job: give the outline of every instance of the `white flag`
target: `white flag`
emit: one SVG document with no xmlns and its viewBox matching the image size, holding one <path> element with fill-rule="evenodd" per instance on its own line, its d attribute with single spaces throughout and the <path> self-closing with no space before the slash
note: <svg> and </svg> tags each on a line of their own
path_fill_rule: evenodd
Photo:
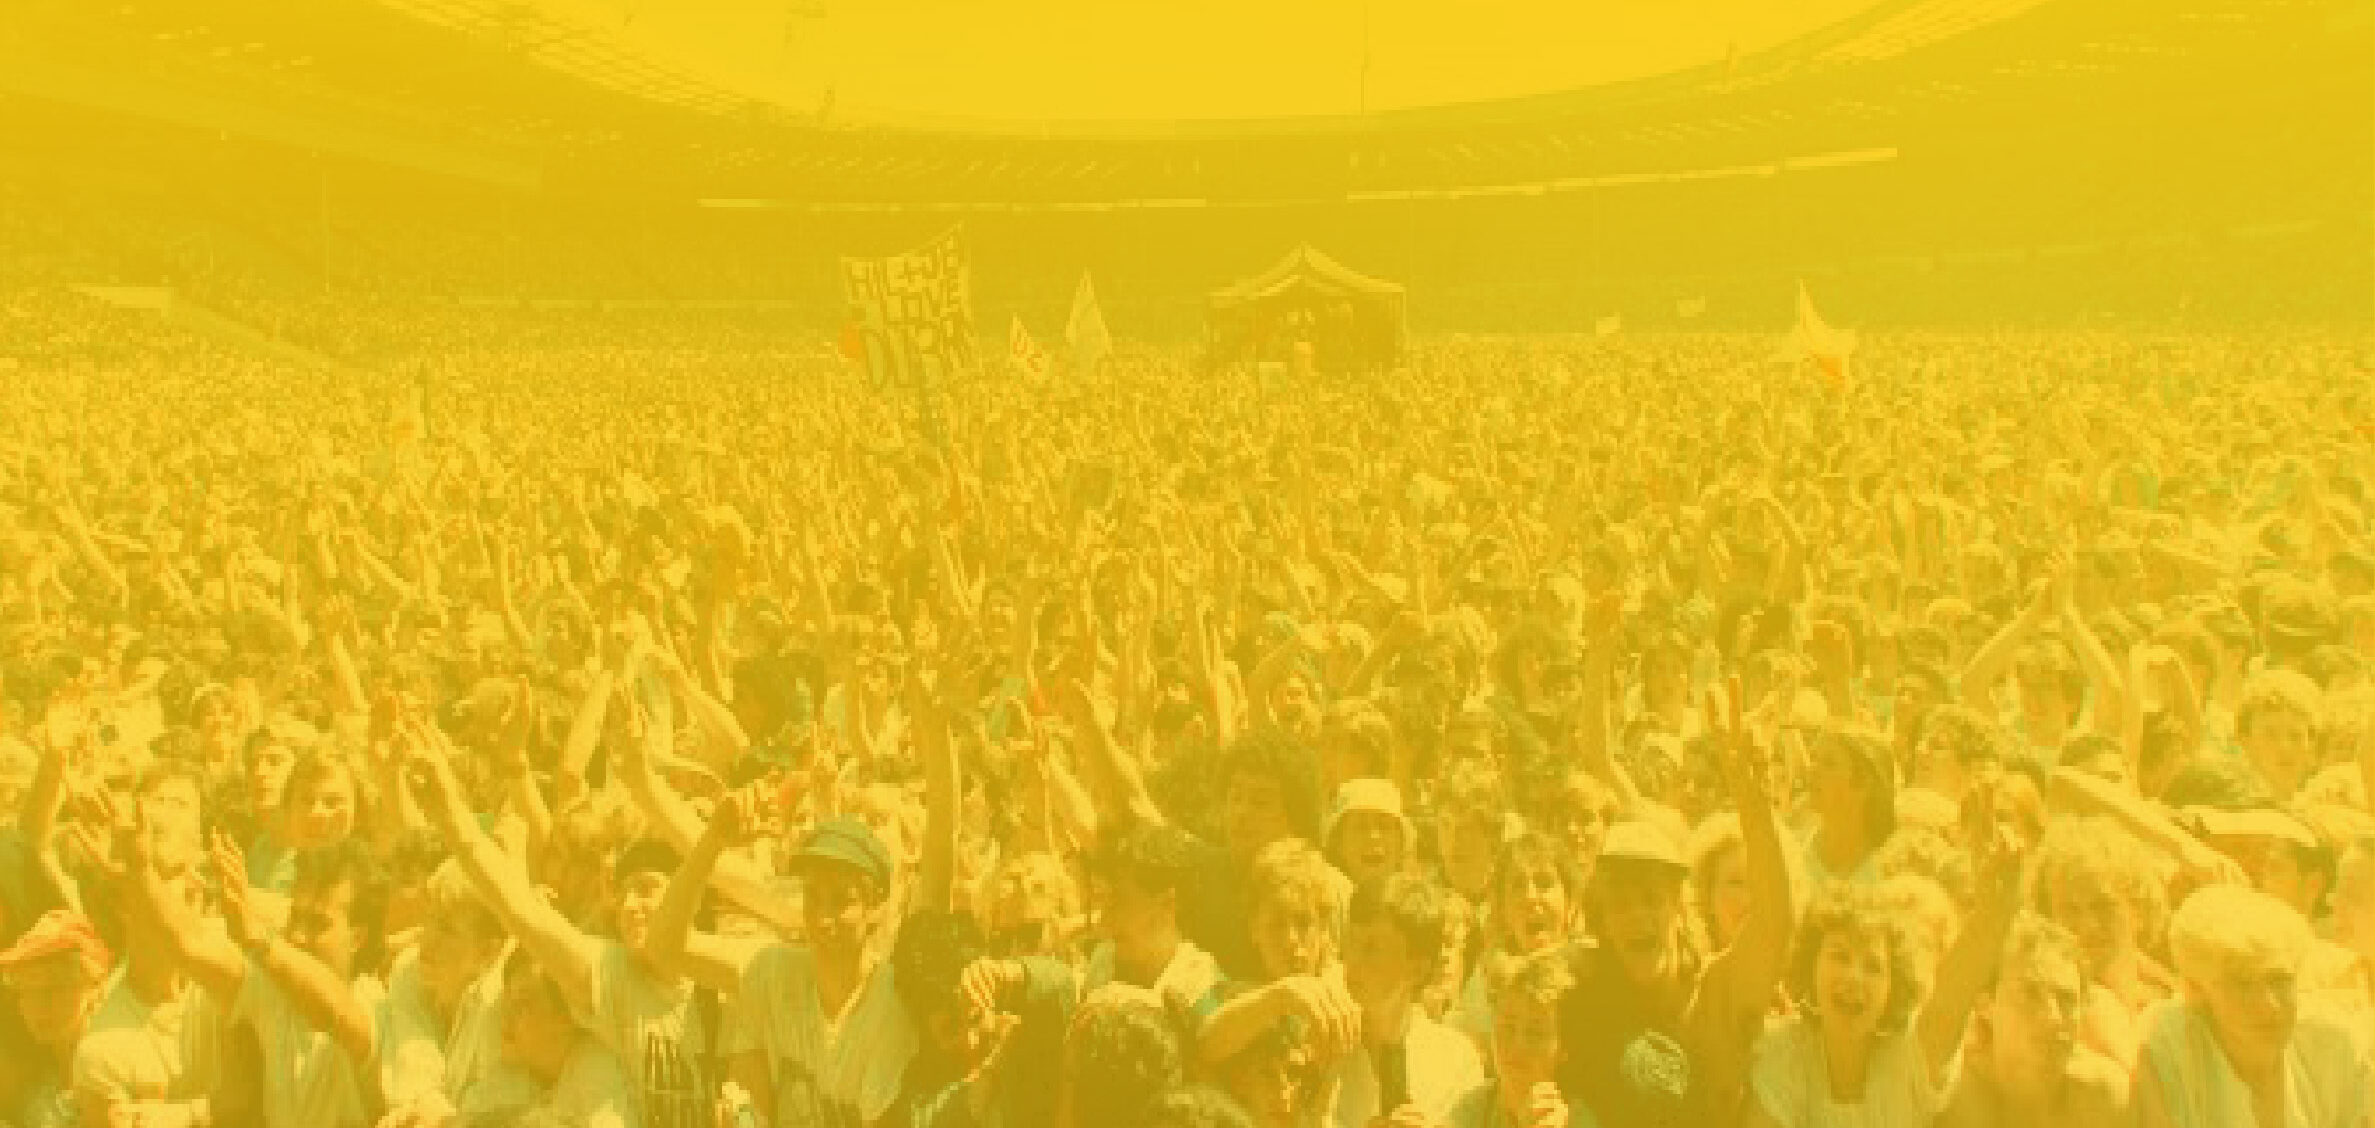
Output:
<svg viewBox="0 0 2375 1128">
<path fill-rule="evenodd" d="M 1017 369 L 1030 381 L 1041 381 L 1047 375 L 1049 360 L 1044 350 L 1039 347 L 1029 334 L 1018 314 L 1012 321 L 1010 331 L 1010 356 Z"/>
<path fill-rule="evenodd" d="M 1622 325 L 1621 316 L 1613 314 L 1598 318 L 1595 324 L 1595 336 L 1599 338 L 1606 338 L 1614 336 L 1621 332 Z"/>
<path fill-rule="evenodd" d="M 1848 380 L 1848 361 L 1856 345 L 1856 335 L 1851 331 L 1837 329 L 1827 324 L 1816 310 L 1807 286 L 1801 281 L 1799 285 L 1796 323 L 1783 345 L 1782 357 L 1792 362 L 1812 362 L 1827 381 L 1837 388 L 1843 388 Z"/>
<path fill-rule="evenodd" d="M 1112 350 L 1112 340 L 1102 317 L 1089 274 L 1085 270 L 1070 313 L 1066 329 L 1066 341 L 1070 349 L 1072 370 L 1076 373 L 1090 373 Z"/>
</svg>

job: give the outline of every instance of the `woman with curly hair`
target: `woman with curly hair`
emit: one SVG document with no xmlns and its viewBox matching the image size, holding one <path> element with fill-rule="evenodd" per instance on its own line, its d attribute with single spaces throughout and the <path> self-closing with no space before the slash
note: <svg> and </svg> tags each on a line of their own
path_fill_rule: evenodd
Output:
<svg viewBox="0 0 2375 1128">
<path fill-rule="evenodd" d="M 2101 989 L 2089 993 L 2081 1037 L 2088 1046 L 2127 1066 L 2135 1062 L 2138 1015 L 2176 990 L 2174 978 L 2142 946 L 2161 935 L 2167 916 L 2165 887 L 2152 856 L 2138 840 L 2106 819 L 2059 819 L 2049 826 L 2039 850 L 2034 906 L 2047 918 L 2069 929 L 2078 940 L 2088 982 Z"/>
<path fill-rule="evenodd" d="M 2018 909 L 2021 858 L 2017 849 L 1992 844 L 1983 866 L 1982 901 L 1941 964 L 1928 999 L 1921 998 L 1916 954 L 1906 916 L 1868 888 L 1835 885 L 1803 921 L 1789 979 L 1802 1013 L 1768 1030 L 1757 1048 L 1752 1073 L 1751 1128 L 1845 1128 L 1868 1125 L 1914 1128 L 1933 1122 L 1953 1088 L 1965 1025 Z"/>
</svg>

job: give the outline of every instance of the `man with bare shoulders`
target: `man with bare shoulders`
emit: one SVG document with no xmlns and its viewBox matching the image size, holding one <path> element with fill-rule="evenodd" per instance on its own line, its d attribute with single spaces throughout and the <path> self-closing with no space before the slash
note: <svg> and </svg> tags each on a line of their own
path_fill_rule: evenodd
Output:
<svg viewBox="0 0 2375 1128">
<path fill-rule="evenodd" d="M 1967 1046 L 1963 1080 L 1939 1121 L 1939 1128 L 2120 1128 L 2133 1124 L 2127 1101 L 2128 1079 L 2118 1063 L 2081 1045 L 2078 1037 L 2087 986 L 2077 939 L 2066 928 L 2038 917 L 2026 916 L 2014 928 L 1993 982 L 1981 1003 L 1976 1034 Z"/>
</svg>

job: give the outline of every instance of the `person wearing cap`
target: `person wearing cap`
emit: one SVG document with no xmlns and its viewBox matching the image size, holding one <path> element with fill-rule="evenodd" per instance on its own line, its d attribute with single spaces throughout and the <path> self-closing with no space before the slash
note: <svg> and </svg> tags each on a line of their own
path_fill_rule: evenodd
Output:
<svg viewBox="0 0 2375 1128">
<path fill-rule="evenodd" d="M 487 835 L 467 806 L 442 739 L 424 729 L 408 762 L 416 794 L 484 903 L 493 908 L 508 933 L 531 953 L 576 1017 L 636 1078 L 642 1122 L 649 1128 L 675 1128 L 697 1124 L 709 1114 L 705 1067 L 714 1033 L 695 1004 L 696 989 L 732 990 L 748 955 L 744 947 L 706 933 L 663 927 L 658 918 L 679 858 L 665 843 L 643 838 L 623 848 L 611 867 L 608 912 L 617 936 L 603 937 L 584 932 L 532 886 L 526 873 Z"/>
<path fill-rule="evenodd" d="M 903 1073 L 918 1047 L 917 1030 L 873 944 L 893 881 L 893 859 L 879 838 L 860 820 L 839 816 L 816 823 L 788 864 L 802 881 L 802 941 L 770 943 L 750 958 L 726 1003 L 719 1044 L 729 1080 L 746 1091 L 762 1124 L 864 1125 L 879 1122 L 899 1095 Z M 666 900 L 683 906 L 696 903 L 728 842 L 741 836 L 757 804 L 740 795 L 721 805 L 669 884 Z M 942 894 L 921 897 L 918 904 L 946 903 Z"/>
<path fill-rule="evenodd" d="M 1683 891 L 1692 870 L 1677 836 L 1658 823 L 1630 819 L 1610 828 L 1584 897 L 1595 942 L 1570 946 L 1577 985 L 1562 999 L 1562 1090 L 1608 1128 L 1681 1128 L 1686 1125 L 1731 1123 L 1739 1116 L 1746 1090 L 1749 1050 L 1784 972 L 1795 919 L 1791 881 L 1763 772 L 1763 757 L 1736 711 L 1725 724 L 1710 717 L 1742 824 L 1750 887 L 1750 909 L 1731 946 L 1713 954 L 1699 952 L 1690 938 Z M 1741 695 L 1735 681 L 1730 698 L 1736 703 Z"/>
<path fill-rule="evenodd" d="M 1404 813 L 1399 788 L 1389 779 L 1354 779 L 1340 786 L 1322 831 L 1330 861 L 1354 884 L 1397 874 L 1405 869 L 1415 845 L 1415 828 Z"/>
<path fill-rule="evenodd" d="M 69 1080 L 76 1049 L 97 1007 L 113 960 L 89 919 L 74 910 L 54 909 L 39 917 L 0 957 L 0 981 L 11 997 L 34 1054 L 29 1061 L 14 1063 L 21 1078 L 14 1107 L 0 1109 L 0 1119 L 26 1126 L 70 1123 L 73 1111 Z"/>
</svg>

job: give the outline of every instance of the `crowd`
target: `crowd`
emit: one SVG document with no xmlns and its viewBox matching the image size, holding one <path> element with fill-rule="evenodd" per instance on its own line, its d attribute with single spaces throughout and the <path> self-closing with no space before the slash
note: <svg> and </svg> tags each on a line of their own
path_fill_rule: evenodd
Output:
<svg viewBox="0 0 2375 1128">
<path fill-rule="evenodd" d="M 0 385 L 0 1124 L 298 1128 L 1105 1128 L 1677 1128 L 1701 1125 L 2370 1128 L 2375 1083 L 2375 352 L 2345 336 L 1874 335 L 1846 381 L 1774 364 L 1771 341 L 1723 336 L 1428 343 L 1390 374 L 1208 373 L 1189 355 L 1131 351 L 1095 376 L 884 390 L 824 351 L 640 332 L 481 333 L 505 312 L 450 331 L 420 312 L 393 373 L 330 378 L 176 339 L 153 348 L 33 350 Z"/>
</svg>

